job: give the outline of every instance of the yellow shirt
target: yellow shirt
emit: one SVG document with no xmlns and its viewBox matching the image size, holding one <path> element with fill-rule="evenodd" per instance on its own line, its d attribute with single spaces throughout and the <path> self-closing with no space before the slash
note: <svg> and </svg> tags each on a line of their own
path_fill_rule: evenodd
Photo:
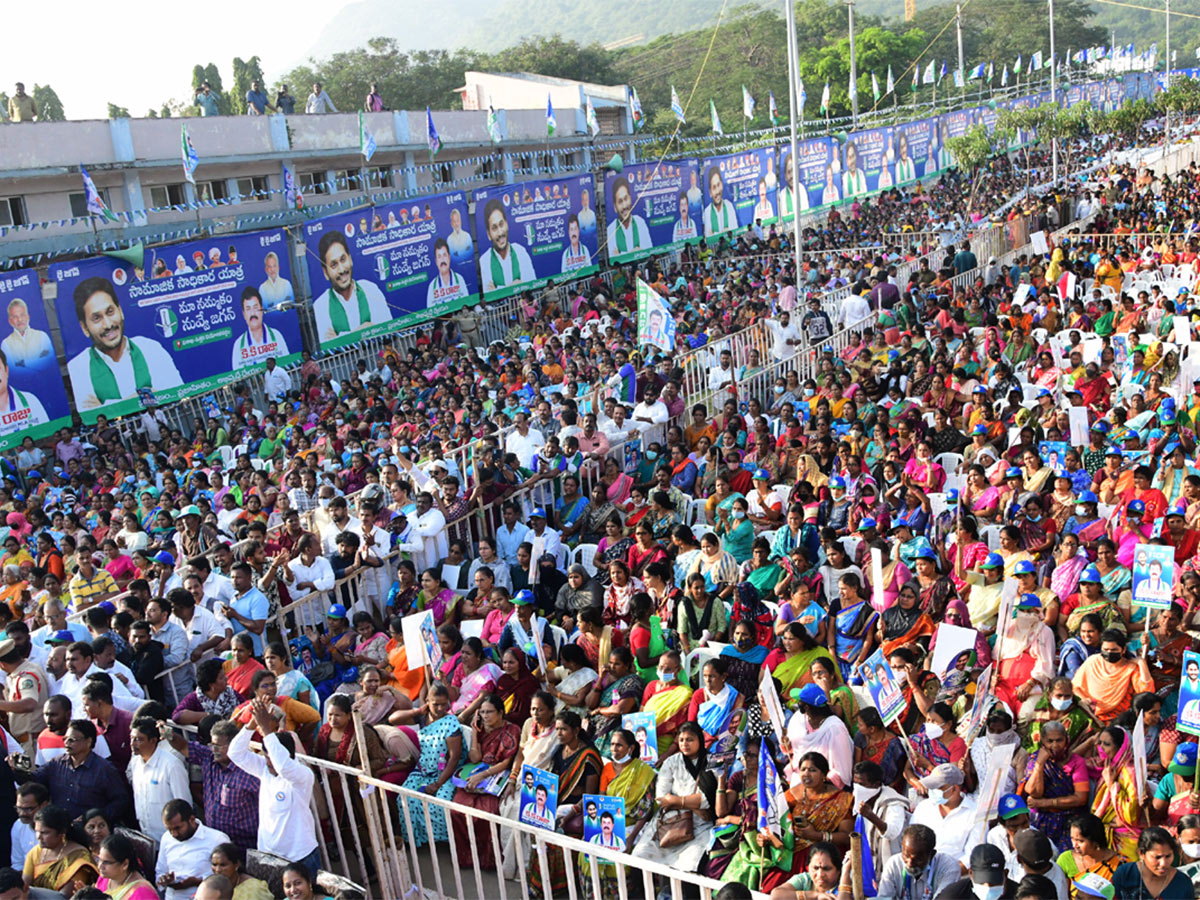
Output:
<svg viewBox="0 0 1200 900">
<path fill-rule="evenodd" d="M 71 578 L 68 586 L 71 602 L 71 611 L 77 612 L 91 605 L 104 595 L 117 593 L 118 588 L 114 579 L 106 570 L 97 567 L 94 571 L 94 575 L 90 580 L 83 577 L 82 573 L 78 572 Z"/>
</svg>

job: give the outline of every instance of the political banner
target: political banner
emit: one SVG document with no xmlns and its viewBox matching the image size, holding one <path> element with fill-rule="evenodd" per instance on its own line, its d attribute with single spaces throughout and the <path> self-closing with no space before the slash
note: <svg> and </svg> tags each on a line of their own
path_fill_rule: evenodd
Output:
<svg viewBox="0 0 1200 900">
<path fill-rule="evenodd" d="M 1071 446 L 1067 441 L 1041 441 L 1038 445 L 1038 452 L 1043 462 L 1056 473 L 1066 468 L 1066 458 Z"/>
<path fill-rule="evenodd" d="M 27 437 L 36 441 L 71 423 L 69 403 L 57 356 L 50 335 L 50 329 L 37 271 L 30 269 L 19 269 L 0 274 L 0 299 L 6 312 L 7 330 L 0 329 L 0 430 L 0 451 L 15 448 Z"/>
<path fill-rule="evenodd" d="M 519 808 L 519 822 L 551 830 L 554 829 L 557 809 L 558 777 L 551 772 L 523 763 L 521 778 Z"/>
<path fill-rule="evenodd" d="M 100 411 L 111 417 L 137 411 L 145 405 L 166 404 L 246 378 L 273 357 L 281 367 L 300 359 L 301 341 L 285 233 L 278 229 L 241 235 L 226 235 L 146 250 L 145 266 L 132 266 L 123 259 L 104 257 L 52 264 L 48 273 L 57 286 L 56 309 L 68 362 L 68 374 L 76 408 L 85 423 L 94 423 Z"/>
<path fill-rule="evenodd" d="M 306 258 L 319 346 L 324 351 L 394 331 L 458 309 L 478 299 L 479 290 L 473 239 L 464 226 L 468 219 L 467 197 L 460 191 L 374 206 L 305 223 Z"/>
<path fill-rule="evenodd" d="M 893 173 L 888 163 L 893 150 L 892 145 L 893 128 L 885 127 L 851 133 L 842 149 L 842 193 L 845 200 L 882 190 L 890 189 L 894 182 Z"/>
<path fill-rule="evenodd" d="M 999 800 L 1008 776 L 1012 769 L 1012 759 L 1017 748 L 1015 744 L 1003 744 L 991 748 L 988 758 L 987 772 L 983 774 L 983 781 L 979 790 L 974 818 L 975 823 L 985 823 L 996 816 Z"/>
<path fill-rule="evenodd" d="M 1170 546 L 1139 543 L 1135 545 L 1134 563 L 1132 570 L 1132 603 L 1137 606 L 1144 606 L 1153 609 L 1169 609 L 1171 605 L 1175 571 L 1174 548 Z"/>
<path fill-rule="evenodd" d="M 633 733 L 639 750 L 639 758 L 650 765 L 656 766 L 658 762 L 658 744 L 655 713 L 642 711 L 623 715 L 621 727 Z"/>
<path fill-rule="evenodd" d="M 1200 735 L 1200 653 L 1190 650 L 1185 650 L 1183 656 L 1183 675 L 1179 688 L 1177 726 L 1178 730 L 1194 735 Z"/>
<path fill-rule="evenodd" d="M 626 846 L 625 801 L 623 797 L 598 794 L 584 794 L 582 800 L 584 809 L 583 830 L 583 841 L 600 847 L 625 852 Z"/>
<path fill-rule="evenodd" d="M 703 195 L 699 183 L 699 168 L 695 159 L 627 165 L 620 174 L 610 171 L 605 172 L 605 206 L 608 216 L 605 246 L 610 263 L 622 263 L 642 259 L 652 254 L 678 249 L 690 243 L 698 243 L 702 236 L 700 222 Z"/>
<path fill-rule="evenodd" d="M 700 162 L 703 172 L 704 205 L 701 218 L 705 240 L 715 241 L 724 235 L 735 233 L 758 222 L 766 226 L 777 221 L 776 196 L 777 190 L 768 186 L 767 176 L 774 168 L 773 149 L 757 149 L 734 154 L 706 158 Z"/>
<path fill-rule="evenodd" d="M 881 649 L 877 649 L 867 660 L 858 667 L 858 672 L 869 690 L 873 701 L 881 716 L 885 725 L 889 725 L 903 713 L 906 705 L 903 693 L 888 662 Z"/>
<path fill-rule="evenodd" d="M 497 299 L 557 282 L 585 277 L 598 271 L 598 237 L 593 200 L 594 178 L 589 175 L 490 187 L 475 191 L 475 232 L 483 296 L 487 299 Z"/>
<path fill-rule="evenodd" d="M 648 345 L 654 346 L 666 352 L 674 351 L 676 339 L 676 322 L 664 298 L 642 279 L 637 278 L 637 305 L 638 343 L 643 346 Z"/>
<path fill-rule="evenodd" d="M 974 123 L 974 109 L 964 109 L 942 114 L 939 119 L 937 150 L 937 161 L 939 170 L 945 170 L 954 167 L 957 163 L 947 145 L 949 139 L 964 136 Z"/>
<path fill-rule="evenodd" d="M 896 157 L 893 166 L 893 176 L 895 184 L 900 185 L 923 178 L 937 170 L 936 159 L 931 159 L 934 137 L 936 130 L 936 119 L 922 119 L 895 126 L 894 135 Z"/>
<path fill-rule="evenodd" d="M 936 646 L 934 651 L 930 669 L 943 683 L 949 678 L 960 682 L 964 681 L 971 655 L 975 649 L 978 633 L 975 629 L 958 626 L 943 622 L 936 626 Z"/>
<path fill-rule="evenodd" d="M 834 173 L 834 164 L 836 143 L 830 138 L 818 138 L 799 142 L 797 146 L 798 177 L 801 187 L 799 191 L 793 191 L 790 145 L 781 145 L 779 169 L 783 182 L 778 191 L 778 213 L 781 221 L 791 221 L 794 217 L 796 208 L 803 212 L 840 200 L 840 193 Z"/>
</svg>

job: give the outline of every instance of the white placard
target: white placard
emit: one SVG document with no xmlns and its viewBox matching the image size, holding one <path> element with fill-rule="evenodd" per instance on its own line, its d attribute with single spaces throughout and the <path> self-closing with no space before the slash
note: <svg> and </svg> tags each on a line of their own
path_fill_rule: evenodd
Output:
<svg viewBox="0 0 1200 900">
<path fill-rule="evenodd" d="M 1013 299 L 1013 306 L 1023 306 L 1025 300 L 1029 294 L 1032 287 L 1029 283 L 1021 282 L 1015 288 Z"/>
<path fill-rule="evenodd" d="M 763 710 L 766 714 L 778 741 L 782 741 L 784 733 L 784 726 L 785 718 L 780 700 L 775 685 L 773 677 L 768 673 L 759 684 Z"/>
<path fill-rule="evenodd" d="M 442 567 L 442 578 L 451 590 L 456 592 L 459 590 L 458 585 L 462 566 L 444 563 Z"/>
<path fill-rule="evenodd" d="M 1071 442 L 1078 447 L 1088 447 L 1089 439 L 1088 411 L 1086 407 L 1069 407 L 1068 412 L 1070 426 Z"/>
<path fill-rule="evenodd" d="M 878 548 L 870 548 L 873 592 L 873 604 L 877 610 L 882 610 L 885 604 L 884 595 L 883 574 L 882 551 Z"/>
<path fill-rule="evenodd" d="M 1137 794 L 1138 804 L 1144 803 L 1146 792 L 1148 772 L 1148 763 L 1146 753 L 1146 743 L 1144 725 L 1144 712 L 1140 712 L 1138 718 L 1131 735 L 1134 775 Z"/>
<path fill-rule="evenodd" d="M 1070 272 L 1065 272 L 1057 287 L 1060 298 L 1065 302 L 1069 302 L 1075 297 L 1077 285 L 1077 278 L 1075 274 Z"/>
<path fill-rule="evenodd" d="M 538 584 L 540 569 L 539 562 L 540 558 L 545 552 L 545 535 L 541 536 L 535 536 L 531 542 L 532 548 L 528 574 L 529 585 Z"/>
<path fill-rule="evenodd" d="M 406 657 L 409 670 L 419 669 L 429 662 L 422 636 L 422 622 L 427 619 L 434 622 L 433 610 L 426 610 L 411 614 L 402 618 L 401 622 L 402 630 L 402 637 L 406 650 Z"/>
<path fill-rule="evenodd" d="M 943 678 L 948 668 L 961 653 L 973 650 L 976 644 L 977 630 L 970 628 L 966 628 L 946 623 L 938 623 L 936 630 L 936 643 L 931 664 L 931 670 L 939 679 Z"/>
<path fill-rule="evenodd" d="M 977 795 L 975 818 L 975 822 L 985 822 L 995 816 L 1005 777 L 1009 774 L 1016 744 L 1005 744 L 991 748 L 988 758 L 988 770 Z"/>
<path fill-rule="evenodd" d="M 1180 345 L 1187 345 L 1191 343 L 1191 325 L 1189 317 L 1176 315 L 1172 317 L 1173 333 L 1173 340 Z"/>
<path fill-rule="evenodd" d="M 1040 255 L 1049 254 L 1050 250 L 1045 232 L 1043 231 L 1036 231 L 1029 235 L 1030 243 L 1034 252 Z"/>
<path fill-rule="evenodd" d="M 1062 342 L 1057 335 L 1052 335 L 1048 341 L 1054 361 L 1056 367 L 1063 368 L 1066 358 Z"/>
</svg>

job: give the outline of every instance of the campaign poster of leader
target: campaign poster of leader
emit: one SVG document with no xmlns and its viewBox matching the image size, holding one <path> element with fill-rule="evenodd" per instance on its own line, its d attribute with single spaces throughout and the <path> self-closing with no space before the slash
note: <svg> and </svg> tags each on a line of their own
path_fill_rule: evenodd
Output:
<svg viewBox="0 0 1200 900">
<path fill-rule="evenodd" d="M 621 173 L 606 171 L 604 183 L 607 224 L 605 246 L 610 262 L 624 263 L 698 242 L 702 236 L 700 220 L 702 210 L 699 168 L 697 160 L 663 160 L 659 162 L 627 165 Z"/>
<path fill-rule="evenodd" d="M 740 231 L 758 222 L 766 226 L 777 221 L 776 189 L 769 186 L 767 176 L 774 171 L 773 150 L 759 149 L 726 155 L 709 157 L 701 161 L 703 198 L 702 223 L 705 240 L 716 241 L 723 235 Z"/>
<path fill-rule="evenodd" d="M 70 423 L 70 412 L 66 390 L 57 356 L 52 341 L 38 274 L 34 269 L 17 269 L 0 274 L 0 301 L 3 305 L 6 321 L 0 329 L 0 451 L 17 447 L 27 436 L 37 441 Z"/>
<path fill-rule="evenodd" d="M 594 202 L 594 181 L 590 175 L 483 188 L 475 192 L 475 231 L 482 292 L 485 299 L 497 299 L 557 282 L 586 277 L 599 270 L 599 255 Z"/>
<path fill-rule="evenodd" d="M 210 391 L 260 370 L 271 357 L 282 367 L 300 359 L 301 336 L 293 303 L 272 303 L 273 298 L 294 294 L 285 231 L 278 229 L 247 234 L 214 236 L 195 241 L 146 249 L 142 267 L 109 256 L 52 264 L 48 275 L 57 285 L 56 309 L 68 362 L 68 378 L 76 408 L 85 423 L 94 423 L 100 411 L 111 417 L 140 410 L 147 402 L 163 404 Z"/>
<path fill-rule="evenodd" d="M 307 265 L 320 350 L 324 351 L 394 331 L 458 309 L 479 299 L 474 240 L 469 230 L 467 198 L 462 191 L 424 196 L 365 208 L 308 222 L 304 227 Z"/>
</svg>

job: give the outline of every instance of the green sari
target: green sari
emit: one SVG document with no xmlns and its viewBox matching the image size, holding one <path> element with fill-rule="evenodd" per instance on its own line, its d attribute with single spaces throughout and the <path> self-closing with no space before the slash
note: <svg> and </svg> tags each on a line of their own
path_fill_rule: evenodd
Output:
<svg viewBox="0 0 1200 900">
<path fill-rule="evenodd" d="M 765 597 L 770 595 L 783 574 L 783 568 L 775 562 L 752 570 L 745 579 L 759 591 L 760 596 Z"/>
<path fill-rule="evenodd" d="M 824 647 L 817 647 L 810 650 L 799 651 L 795 656 L 787 658 L 777 666 L 771 674 L 779 681 L 782 688 L 781 701 L 794 711 L 797 702 L 789 697 L 790 691 L 812 682 L 811 671 L 812 662 L 818 658 L 824 658 L 836 666 L 836 661 L 828 649 Z"/>
</svg>

